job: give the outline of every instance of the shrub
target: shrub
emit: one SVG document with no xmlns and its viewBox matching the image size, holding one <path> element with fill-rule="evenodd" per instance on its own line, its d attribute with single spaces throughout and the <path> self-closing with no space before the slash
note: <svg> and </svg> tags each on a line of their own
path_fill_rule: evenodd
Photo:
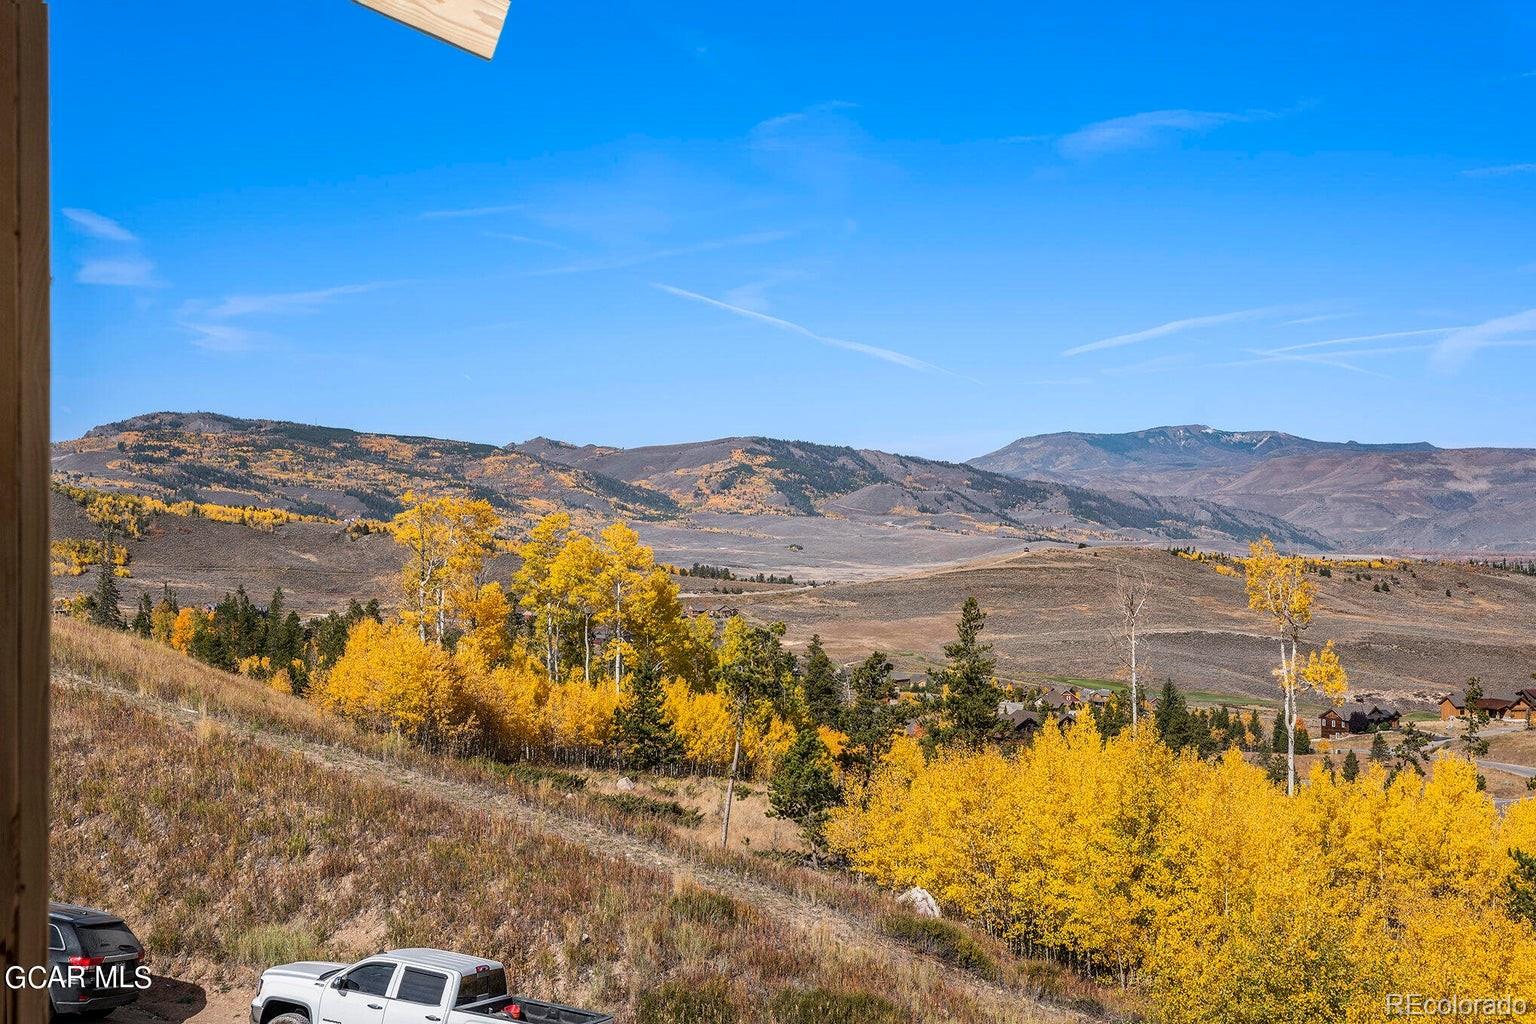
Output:
<svg viewBox="0 0 1536 1024">
<path fill-rule="evenodd" d="M 313 931 L 304 926 L 262 925 L 245 930 L 236 937 L 231 950 L 234 960 L 240 964 L 264 969 L 270 965 L 322 958 L 323 945 Z"/>
<path fill-rule="evenodd" d="M 665 982 L 641 996 L 636 1013 L 636 1024 L 736 1024 L 738 1017 L 730 999 L 729 988 L 723 979 L 715 978 L 705 981 L 682 979 Z"/>
<path fill-rule="evenodd" d="M 510 765 L 510 775 L 525 785 L 534 786 L 545 784 L 560 792 L 578 792 L 585 788 L 587 781 L 585 777 L 573 773 L 526 763 Z"/>
<path fill-rule="evenodd" d="M 880 926 L 885 933 L 896 939 L 930 954 L 952 966 L 994 981 L 999 975 L 998 965 L 975 938 L 961 926 L 943 920 L 906 913 L 892 913 L 881 919 Z"/>
<path fill-rule="evenodd" d="M 790 988 L 779 991 L 771 1003 L 771 1019 L 777 1024 L 896 1024 L 914 1019 L 914 1015 L 904 1011 L 886 999 L 866 993 L 846 993 L 817 988 L 807 990 Z"/>
<path fill-rule="evenodd" d="M 616 794 L 593 794 L 592 800 L 626 814 L 656 819 L 665 823 L 689 828 L 697 826 L 703 819 L 702 813 L 674 801 L 664 801 L 629 793 Z"/>
<path fill-rule="evenodd" d="M 696 886 L 689 885 L 680 889 L 669 901 L 669 911 L 676 918 L 706 925 L 733 926 L 740 916 L 740 911 L 735 901 L 722 894 Z"/>
</svg>

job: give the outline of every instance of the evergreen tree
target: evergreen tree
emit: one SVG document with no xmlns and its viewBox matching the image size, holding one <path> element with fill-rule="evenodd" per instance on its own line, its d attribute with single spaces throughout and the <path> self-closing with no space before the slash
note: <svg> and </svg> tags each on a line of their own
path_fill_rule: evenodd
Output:
<svg viewBox="0 0 1536 1024">
<path fill-rule="evenodd" d="M 672 766 L 681 760 L 684 752 L 681 741 L 664 715 L 660 664 L 652 659 L 640 665 L 632 676 L 628 701 L 615 712 L 615 741 L 623 766 L 631 770 L 653 772 Z"/>
<path fill-rule="evenodd" d="M 141 593 L 139 605 L 131 624 L 132 631 L 141 637 L 148 639 L 152 632 L 153 606 L 149 595 L 146 591 Z"/>
<path fill-rule="evenodd" d="M 1390 751 L 1384 734 L 1378 731 L 1374 734 L 1369 753 L 1370 761 L 1385 764 L 1390 758 Z"/>
<path fill-rule="evenodd" d="M 1354 750 L 1349 750 L 1346 755 L 1343 762 L 1341 773 L 1343 780 L 1347 782 L 1353 782 L 1358 776 L 1360 768 L 1359 760 Z"/>
<path fill-rule="evenodd" d="M 1276 716 L 1272 729 L 1270 750 L 1274 753 L 1286 753 L 1289 748 L 1289 739 L 1285 730 L 1284 717 L 1283 713 Z"/>
<path fill-rule="evenodd" d="M 779 759 L 769 783 L 769 800 L 772 816 L 796 822 L 814 853 L 822 848 L 825 840 L 824 830 L 830 811 L 841 802 L 841 791 L 835 776 L 835 766 L 831 755 L 815 729 L 801 729 L 786 754 Z"/>
<path fill-rule="evenodd" d="M 1509 916 L 1518 921 L 1522 920 L 1536 928 L 1536 856 L 1517 849 L 1511 849 L 1510 854 L 1517 864 L 1505 881 L 1505 897 Z"/>
<path fill-rule="evenodd" d="M 1305 726 L 1299 726 L 1296 728 L 1295 745 L 1295 752 L 1299 755 L 1311 754 L 1313 752 L 1309 733 Z"/>
<path fill-rule="evenodd" d="M 1488 711 L 1478 706 L 1484 696 L 1484 692 L 1479 679 L 1475 677 L 1469 679 L 1465 692 L 1466 723 L 1463 741 L 1468 756 L 1475 759 L 1485 757 L 1489 750 L 1489 742 L 1480 735 L 1481 730 L 1489 721 Z"/>
<path fill-rule="evenodd" d="M 994 678 L 995 665 L 991 645 L 980 641 L 979 636 L 985 626 L 986 616 L 973 596 L 965 600 L 957 626 L 957 638 L 943 647 L 949 664 L 937 674 L 936 681 L 941 685 L 943 695 L 940 701 L 941 723 L 936 735 L 937 742 L 972 749 L 980 748 L 1000 734 L 999 708 L 1001 692 Z"/>
<path fill-rule="evenodd" d="M 1154 729 L 1159 740 L 1165 745 L 1174 750 L 1197 744 L 1196 729 L 1185 699 L 1171 678 L 1162 685 L 1154 712 Z"/>
<path fill-rule="evenodd" d="M 1337 767 L 1331 756 L 1331 752 L 1324 754 L 1322 761 L 1322 766 L 1331 779 L 1337 779 Z"/>
<path fill-rule="evenodd" d="M 1261 744 L 1263 733 L 1259 715 L 1256 709 L 1250 712 L 1247 731 L 1248 737 L 1245 745 L 1245 749 L 1257 750 Z"/>
<path fill-rule="evenodd" d="M 820 636 L 814 634 L 807 649 L 802 685 L 808 714 L 812 723 L 842 730 L 845 709 L 842 683 L 837 670 L 823 648 Z"/>
<path fill-rule="evenodd" d="M 97 584 L 92 595 L 94 602 L 90 615 L 91 621 L 99 625 L 115 628 L 122 628 L 124 624 L 119 606 L 120 595 L 116 575 L 111 530 L 104 532 L 103 553 Z"/>
<path fill-rule="evenodd" d="M 852 702 L 846 713 L 846 731 L 849 741 L 843 755 L 844 768 L 849 778 L 862 785 L 868 782 L 880 760 L 889 751 L 895 733 L 910 721 L 911 709 L 897 700 L 897 690 L 891 679 L 893 666 L 882 652 L 874 652 L 854 669 L 851 680 Z"/>
</svg>

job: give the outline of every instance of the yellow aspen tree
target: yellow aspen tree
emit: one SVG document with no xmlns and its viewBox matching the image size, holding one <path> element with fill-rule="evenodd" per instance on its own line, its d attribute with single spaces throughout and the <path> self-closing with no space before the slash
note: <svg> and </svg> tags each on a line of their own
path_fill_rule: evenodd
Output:
<svg viewBox="0 0 1536 1024">
<path fill-rule="evenodd" d="M 474 599 L 486 559 L 492 550 L 494 532 L 500 520 L 487 500 L 446 497 L 430 498 L 408 491 L 401 498 L 404 508 L 388 525 L 393 538 L 409 552 L 402 573 L 402 619 L 416 628 L 419 640 L 441 645 L 448 629 L 451 610 Z"/>
<path fill-rule="evenodd" d="M 1280 666 L 1274 673 L 1282 693 L 1282 710 L 1287 740 L 1287 795 L 1294 795 L 1296 788 L 1295 753 L 1295 733 L 1298 710 L 1297 698 L 1302 685 L 1314 685 L 1335 704 L 1343 696 L 1346 678 L 1330 645 L 1327 649 L 1327 659 L 1314 662 L 1312 669 L 1316 683 L 1304 675 L 1298 652 L 1301 636 L 1311 625 L 1316 586 L 1307 577 L 1305 560 L 1298 556 L 1281 556 L 1268 536 L 1250 545 L 1250 556 L 1244 560 L 1245 583 L 1249 607 L 1267 615 L 1273 624 L 1280 649 Z"/>
<path fill-rule="evenodd" d="M 513 585 L 519 596 L 520 605 L 535 615 L 535 629 L 543 639 L 546 678 L 552 681 L 559 677 L 558 653 L 560 643 L 558 613 L 559 598 L 551 584 L 552 565 L 566 543 L 571 531 L 571 518 L 566 512 L 555 512 L 544 517 L 531 529 L 527 540 L 517 548 L 522 564 L 513 576 Z"/>
</svg>

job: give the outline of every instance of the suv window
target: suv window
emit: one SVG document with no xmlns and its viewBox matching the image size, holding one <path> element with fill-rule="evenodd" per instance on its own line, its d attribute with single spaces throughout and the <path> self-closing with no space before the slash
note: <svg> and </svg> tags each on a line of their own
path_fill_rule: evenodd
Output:
<svg viewBox="0 0 1536 1024">
<path fill-rule="evenodd" d="M 83 954 L 88 956 L 115 957 L 138 952 L 141 947 L 135 936 L 124 923 L 111 923 L 102 925 L 77 926 L 76 931 Z"/>
<path fill-rule="evenodd" d="M 397 992 L 396 998 L 408 1002 L 431 1006 L 440 1006 L 448 979 L 446 975 L 410 967 L 405 967 Z"/>
<path fill-rule="evenodd" d="M 58 926 L 50 924 L 49 929 L 49 949 L 52 951 L 64 951 L 66 948 L 63 936 Z"/>
<path fill-rule="evenodd" d="M 347 989 L 358 991 L 371 995 L 383 996 L 387 993 L 396 965 L 388 963 L 367 963 L 356 968 L 345 976 L 344 984 Z"/>
</svg>

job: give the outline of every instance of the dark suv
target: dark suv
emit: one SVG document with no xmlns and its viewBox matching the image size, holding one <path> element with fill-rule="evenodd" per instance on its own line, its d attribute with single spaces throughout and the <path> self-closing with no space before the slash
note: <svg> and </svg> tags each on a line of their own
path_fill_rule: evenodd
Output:
<svg viewBox="0 0 1536 1024">
<path fill-rule="evenodd" d="M 54 984 L 49 987 L 54 1016 L 76 1019 L 99 1019 L 115 1008 L 137 1000 L 136 972 L 145 955 L 143 946 L 121 918 L 104 912 L 63 903 L 51 903 L 49 918 L 49 967 L 59 977 L 65 977 L 70 968 L 83 968 L 81 984 Z"/>
</svg>

